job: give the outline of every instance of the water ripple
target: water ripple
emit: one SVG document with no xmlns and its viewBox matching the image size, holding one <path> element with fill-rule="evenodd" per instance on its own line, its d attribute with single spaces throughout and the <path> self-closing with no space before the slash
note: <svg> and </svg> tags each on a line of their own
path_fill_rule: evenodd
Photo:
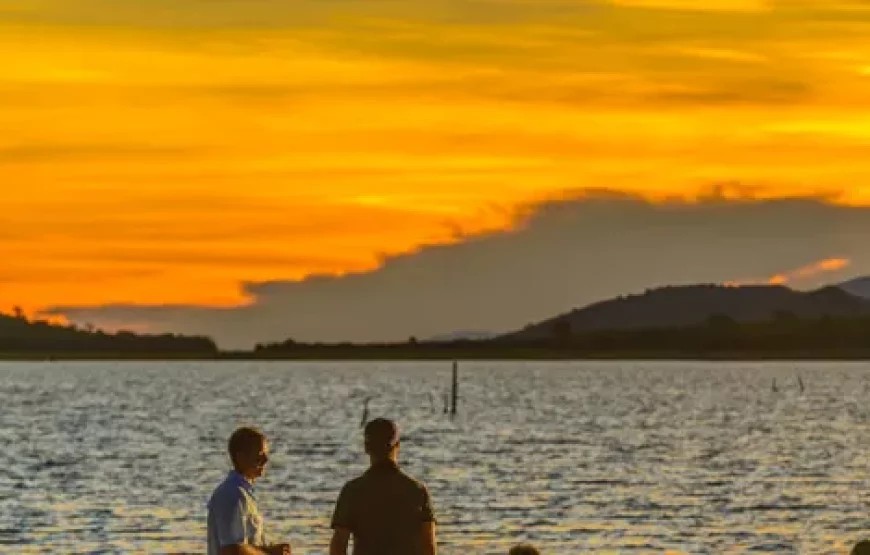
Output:
<svg viewBox="0 0 870 555">
<path fill-rule="evenodd" d="M 341 485 L 366 467 L 358 431 L 363 398 L 373 396 L 372 415 L 398 417 L 403 429 L 403 463 L 410 473 L 428 482 L 437 506 L 443 553 L 506 553 L 508 546 L 524 539 L 541 545 L 546 553 L 843 553 L 867 531 L 870 502 L 868 483 L 870 405 L 863 396 L 870 384 L 870 367 L 862 364 L 538 363 L 475 363 L 462 366 L 461 415 L 453 422 L 441 415 L 441 399 L 449 384 L 450 365 L 438 363 L 112 363 L 0 364 L 0 393 L 4 402 L 0 424 L 0 544 L 17 553 L 200 553 L 204 550 L 205 500 L 226 471 L 225 439 L 236 425 L 254 422 L 273 438 L 273 466 L 258 488 L 273 538 L 291 538 L 297 553 L 326 553 L 330 512 Z M 795 379 L 800 373 L 808 389 L 801 395 Z M 773 377 L 781 392 L 770 391 Z"/>
</svg>

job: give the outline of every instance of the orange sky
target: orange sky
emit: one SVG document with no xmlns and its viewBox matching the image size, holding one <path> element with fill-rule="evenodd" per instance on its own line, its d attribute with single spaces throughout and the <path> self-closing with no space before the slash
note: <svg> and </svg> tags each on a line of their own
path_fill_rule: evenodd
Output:
<svg viewBox="0 0 870 555">
<path fill-rule="evenodd" d="M 188 0 L 0 0 L 0 178 L 4 187 L 0 235 L 0 307 L 96 304 L 112 302 L 230 304 L 242 302 L 239 284 L 375 267 L 380 257 L 473 232 L 510 226 L 511 212 L 527 203 L 586 188 L 608 188 L 651 196 L 697 196 L 717 183 L 740 183 L 759 197 L 825 193 L 848 203 L 870 203 L 870 156 L 870 9 L 847 0 L 801 1 L 725 0 L 703 3 L 708 10 L 686 10 L 700 2 L 680 0 L 532 0 L 410 0 L 400 3 L 383 0 L 227 0 L 205 3 Z"/>
</svg>

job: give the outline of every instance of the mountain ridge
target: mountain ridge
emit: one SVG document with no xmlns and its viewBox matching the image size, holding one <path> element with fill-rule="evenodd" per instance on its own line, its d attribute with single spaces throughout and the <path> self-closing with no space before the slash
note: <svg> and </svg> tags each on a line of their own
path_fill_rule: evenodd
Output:
<svg viewBox="0 0 870 555">
<path fill-rule="evenodd" d="M 838 284 L 838 287 L 851 294 L 863 298 L 870 299 L 870 276 L 861 276 Z"/>
<path fill-rule="evenodd" d="M 669 286 L 646 290 L 644 293 L 621 296 L 584 306 L 500 336 L 501 339 L 524 340 L 543 339 L 592 331 L 670 328 L 688 327 L 701 324 L 715 316 L 741 322 L 762 321 L 777 316 L 791 315 L 798 318 L 809 318 L 870 315 L 870 299 L 856 296 L 837 286 L 828 286 L 808 292 L 797 291 L 781 285 L 754 285 L 737 287 L 710 284 L 704 285 Z"/>
</svg>

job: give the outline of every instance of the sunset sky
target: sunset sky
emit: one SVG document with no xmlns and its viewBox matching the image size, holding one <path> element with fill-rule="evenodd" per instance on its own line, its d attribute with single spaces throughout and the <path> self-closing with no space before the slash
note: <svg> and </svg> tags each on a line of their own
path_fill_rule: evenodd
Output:
<svg viewBox="0 0 870 555">
<path fill-rule="evenodd" d="M 839 239 L 777 259 L 757 250 L 768 265 L 734 263 L 709 278 L 723 282 L 814 275 L 800 270 L 817 267 L 834 278 L 870 271 L 860 234 L 870 189 L 870 2 L 851 0 L 0 0 L 0 178 L 3 188 L 0 240 L 0 307 L 83 316 L 102 325 L 194 329 L 153 315 L 156 306 L 230 309 L 251 304 L 269 283 L 294 284 L 316 275 L 364 275 L 425 246 L 473 241 L 480 232 L 515 234 L 555 204 L 575 205 L 587 189 L 623 193 L 627 203 L 704 210 L 707 204 L 768 205 L 757 200 L 809 196 L 818 210 L 847 211 L 858 226 L 845 231 L 829 220 Z M 784 251 L 775 240 L 792 241 L 771 227 L 762 242 L 774 253 Z M 596 233 L 620 233 L 622 222 L 608 219 Z M 145 305 L 143 311 L 118 318 L 118 306 Z M 464 327 L 459 315 L 431 327 Z M 696 277 L 688 270 L 647 280 Z M 595 250 L 573 253 L 597 266 Z M 516 313 L 517 321 L 544 314 Z"/>
</svg>

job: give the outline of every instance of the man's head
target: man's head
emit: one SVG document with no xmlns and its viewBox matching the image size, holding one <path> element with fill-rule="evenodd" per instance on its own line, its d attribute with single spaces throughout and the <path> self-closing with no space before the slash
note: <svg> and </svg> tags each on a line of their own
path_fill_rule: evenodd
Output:
<svg viewBox="0 0 870 555">
<path fill-rule="evenodd" d="M 399 448 L 399 431 L 397 425 L 390 420 L 381 418 L 370 421 L 366 426 L 364 431 L 365 445 L 366 453 L 371 457 L 373 461 L 377 461 L 389 459 L 396 460 Z"/>
<path fill-rule="evenodd" d="M 229 454 L 234 467 L 237 471 L 250 481 L 254 481 L 263 475 L 269 459 L 269 447 L 265 435 L 257 429 L 249 427 L 243 427 L 236 430 L 229 439 L 228 448 Z"/>
<path fill-rule="evenodd" d="M 870 540 L 864 540 L 855 545 L 851 551 L 851 555 L 870 555 Z"/>
<path fill-rule="evenodd" d="M 509 555 L 540 555 L 539 551 L 534 547 L 528 544 L 522 544 L 514 547 L 510 550 Z"/>
</svg>

